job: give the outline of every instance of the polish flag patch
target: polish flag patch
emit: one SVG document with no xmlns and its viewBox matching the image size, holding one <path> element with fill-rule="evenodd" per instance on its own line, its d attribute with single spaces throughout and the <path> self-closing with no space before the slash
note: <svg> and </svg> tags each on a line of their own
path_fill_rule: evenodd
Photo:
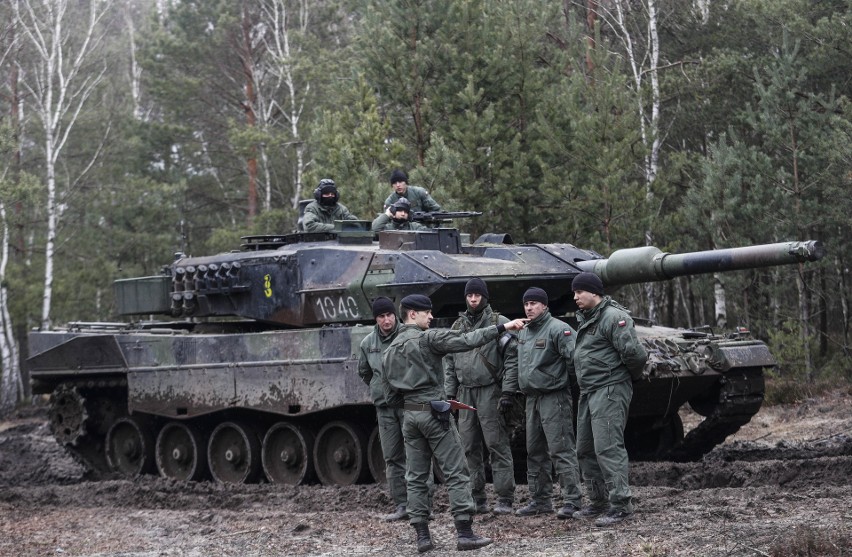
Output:
<svg viewBox="0 0 852 557">
<path fill-rule="evenodd" d="M 621 320 L 618 322 L 618 326 L 620 327 L 622 327 L 626 326 L 626 320 Z"/>
<path fill-rule="evenodd" d="M 567 336 L 571 336 L 572 332 L 571 330 L 564 330 L 563 333 L 563 335 L 567 337 Z"/>
</svg>

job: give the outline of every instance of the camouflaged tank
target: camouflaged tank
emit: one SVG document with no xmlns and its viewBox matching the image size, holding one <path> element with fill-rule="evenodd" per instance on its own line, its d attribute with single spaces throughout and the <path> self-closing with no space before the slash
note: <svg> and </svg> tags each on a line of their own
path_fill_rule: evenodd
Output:
<svg viewBox="0 0 852 557">
<path fill-rule="evenodd" d="M 576 309 L 570 287 L 573 277 L 584 269 L 600 275 L 609 292 L 621 285 L 671 279 L 678 276 L 813 261 L 824 255 L 819 242 L 793 242 L 684 254 L 668 254 L 651 247 L 620 250 L 607 257 L 567 244 L 513 244 L 507 234 L 491 234 L 465 245 L 457 229 L 439 228 L 421 232 L 382 232 L 376 240 L 365 222 L 347 221 L 337 233 L 247 237 L 239 251 L 200 257 L 179 255 L 157 275 L 116 281 L 115 292 L 120 315 L 149 319 L 132 323 L 72 323 L 61 329 L 30 333 L 28 366 L 34 394 L 51 394 L 50 422 L 55 438 L 95 472 L 117 472 L 131 477 L 148 472 L 180 480 L 213 479 L 224 482 L 267 481 L 294 484 L 315 481 L 339 485 L 384 480 L 385 472 L 369 390 L 356 373 L 359 342 L 372 330 L 371 301 L 380 294 L 397 302 L 412 292 L 432 297 L 437 326 L 449 326 L 464 306 L 463 286 L 471 276 L 487 280 L 493 308 L 509 316 L 523 316 L 522 294 L 530 285 L 546 289 L 553 315 L 568 315 Z M 705 331 L 638 325 L 638 331 L 650 354 L 643 381 L 635 386 L 626 437 L 631 457 L 697 459 L 749 420 L 759 410 L 764 394 L 763 372 L 776 364 L 766 345 L 743 332 L 722 336 Z M 685 436 L 678 409 L 686 403 L 706 418 Z M 523 467 L 523 440 L 515 438 L 516 466 Z M 151 321 L 156 314 L 172 320 Z"/>
</svg>

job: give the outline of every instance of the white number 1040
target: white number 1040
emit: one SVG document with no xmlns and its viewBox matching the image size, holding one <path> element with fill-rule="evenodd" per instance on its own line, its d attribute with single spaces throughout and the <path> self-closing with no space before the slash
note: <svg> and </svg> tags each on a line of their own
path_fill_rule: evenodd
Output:
<svg viewBox="0 0 852 557">
<path fill-rule="evenodd" d="M 321 320 L 331 320 L 339 318 L 358 319 L 360 316 L 356 302 L 352 296 L 339 296 L 335 297 L 329 296 L 325 296 L 316 299 L 316 303 Z"/>
</svg>

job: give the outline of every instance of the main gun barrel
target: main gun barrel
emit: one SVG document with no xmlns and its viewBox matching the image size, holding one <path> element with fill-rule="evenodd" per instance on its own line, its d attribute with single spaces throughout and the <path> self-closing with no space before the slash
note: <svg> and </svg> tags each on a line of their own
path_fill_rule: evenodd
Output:
<svg viewBox="0 0 852 557">
<path fill-rule="evenodd" d="M 583 261 L 576 263 L 581 269 L 597 274 L 606 286 L 612 286 L 666 280 L 681 276 L 766 267 L 819 260 L 826 254 L 821 241 L 807 241 L 787 242 L 677 254 L 666 253 L 653 246 L 617 250 L 607 259 Z"/>
</svg>

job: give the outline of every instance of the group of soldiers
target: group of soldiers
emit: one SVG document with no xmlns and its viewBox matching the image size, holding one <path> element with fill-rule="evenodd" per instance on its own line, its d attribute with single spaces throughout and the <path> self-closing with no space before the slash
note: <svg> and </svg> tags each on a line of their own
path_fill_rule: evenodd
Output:
<svg viewBox="0 0 852 557">
<path fill-rule="evenodd" d="M 389 298 L 379 297 L 371 303 L 376 328 L 360 343 L 359 376 L 369 385 L 376 412 L 389 489 L 395 508 L 384 520 L 409 520 L 415 531 L 418 552 L 430 551 L 434 546 L 429 529 L 433 489 L 433 464 L 441 468 L 457 533 L 457 550 L 477 549 L 493 542 L 472 532 L 474 514 L 533 516 L 553 513 L 553 470 L 560 486 L 561 506 L 554 512 L 558 519 L 595 519 L 594 524 L 602 527 L 617 524 L 633 514 L 624 432 L 635 380 L 640 380 L 647 357 L 628 311 L 605 294 L 600 277 L 584 271 L 572 281 L 578 329 L 551 315 L 547 291 L 533 286 L 522 295 L 526 318 L 510 320 L 490 307 L 488 285 L 481 278 L 471 278 L 464 287 L 466 308 L 450 329 L 432 329 L 432 302 L 426 295 L 414 294 L 402 298 L 398 309 Z M 393 191 L 385 201 L 382 213 L 372 222 L 372 230 L 418 230 L 426 227 L 410 220 L 414 211 L 440 212 L 441 207 L 424 188 L 409 186 L 406 172 L 394 169 L 389 179 Z M 334 180 L 322 179 L 314 192 L 315 200 L 306 206 L 303 225 L 308 232 L 333 231 L 335 220 L 358 220 L 341 202 Z M 515 510 L 515 483 L 508 417 L 520 396 L 524 399 L 529 503 Z M 488 452 L 496 500 L 490 508 L 485 491 L 485 448 Z M 576 376 L 579 392 L 575 439 L 571 377 Z M 461 410 L 453 420 L 453 408 L 466 406 L 476 410 Z M 588 504 L 583 505 L 582 480 Z"/>
<path fill-rule="evenodd" d="M 595 519 L 595 526 L 612 526 L 633 514 L 624 432 L 634 381 L 641 378 L 647 354 L 637 337 L 629 312 L 605 294 L 600 277 L 583 271 L 572 281 L 578 324 L 577 330 L 550 314 L 546 290 L 532 286 L 522 295 L 526 318 L 510 320 L 490 308 L 488 286 L 480 277 L 466 283 L 464 294 L 467 309 L 449 329 L 431 329 L 432 305 L 429 297 L 415 293 L 401 299 L 398 310 L 389 298 L 379 297 L 371 304 L 376 327 L 360 344 L 359 375 L 369 385 L 376 408 L 389 488 L 396 509 L 384 520 L 409 520 L 415 531 L 418 552 L 430 551 L 434 546 L 430 532 L 432 462 L 438 466 L 444 478 L 457 533 L 457 550 L 477 549 L 493 542 L 472 532 L 473 515 L 487 512 L 528 516 L 554 513 L 552 469 L 557 474 L 563 504 L 555 513 L 559 519 Z M 515 495 L 514 467 L 506 418 L 520 392 L 525 400 L 527 478 L 531 499 L 527 505 L 513 510 Z M 491 509 L 486 498 L 483 445 L 488 451 L 497 501 Z M 570 376 L 575 374 L 580 388 L 575 443 Z M 457 422 L 451 418 L 454 399 L 477 410 L 460 410 Z M 589 503 L 582 505 L 581 476 Z"/>
<path fill-rule="evenodd" d="M 397 169 L 390 174 L 390 183 L 393 191 L 384 202 L 383 211 L 372 223 L 372 232 L 378 232 L 384 230 L 424 230 L 426 226 L 411 220 L 412 213 L 416 211 L 436 212 L 441 210 L 440 206 L 423 187 L 408 185 L 408 176 L 404 171 Z M 325 178 L 320 181 L 313 195 L 315 199 L 304 208 L 303 226 L 306 232 L 329 232 L 334 230 L 335 220 L 359 220 L 346 206 L 339 202 L 340 195 L 335 183 L 332 179 Z"/>
</svg>

